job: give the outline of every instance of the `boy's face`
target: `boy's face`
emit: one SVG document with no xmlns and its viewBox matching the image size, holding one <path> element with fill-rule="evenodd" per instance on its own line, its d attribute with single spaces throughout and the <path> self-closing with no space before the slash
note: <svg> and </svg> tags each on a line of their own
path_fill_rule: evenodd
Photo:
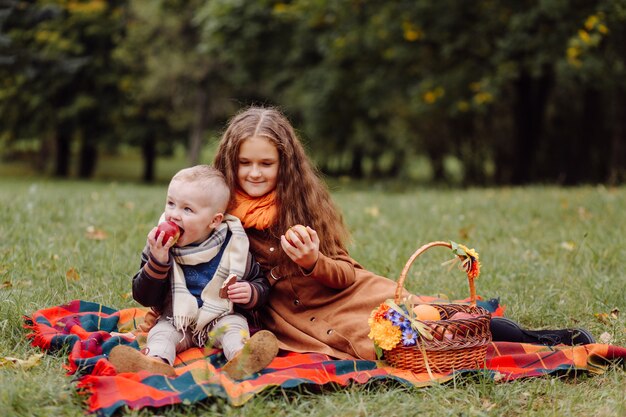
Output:
<svg viewBox="0 0 626 417">
<path fill-rule="evenodd" d="M 168 190 L 165 208 L 165 219 L 172 221 L 178 225 L 181 229 L 181 235 L 175 246 L 181 247 L 196 243 L 200 243 L 208 238 L 211 233 L 221 222 L 223 218 L 223 213 L 216 208 L 208 191 L 197 182 L 190 182 L 182 180 L 173 180 L 170 184 Z"/>
</svg>

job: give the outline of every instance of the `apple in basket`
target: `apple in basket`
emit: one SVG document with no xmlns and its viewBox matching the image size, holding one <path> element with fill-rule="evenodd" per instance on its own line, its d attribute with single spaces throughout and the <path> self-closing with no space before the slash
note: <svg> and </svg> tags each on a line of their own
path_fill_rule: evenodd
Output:
<svg viewBox="0 0 626 417">
<path fill-rule="evenodd" d="M 165 221 L 160 223 L 157 227 L 157 231 L 156 235 L 157 239 L 162 232 L 164 234 L 162 240 L 163 244 L 167 243 L 170 238 L 174 238 L 174 244 L 176 243 L 181 235 L 181 230 L 177 224 L 171 221 Z"/>
<path fill-rule="evenodd" d="M 430 321 L 434 321 L 442 319 L 438 309 L 428 304 L 419 304 L 413 307 L 413 313 L 415 314 L 415 318 L 422 321 L 425 320 Z"/>
<path fill-rule="evenodd" d="M 461 319 L 470 319 L 480 317 L 480 314 L 474 313 L 469 313 L 465 312 L 459 311 L 452 315 L 450 319 L 454 320 Z"/>
<path fill-rule="evenodd" d="M 452 339 L 453 335 L 451 331 L 444 326 L 441 325 L 436 323 L 427 323 L 428 326 L 433 330 L 432 333 L 433 337 L 437 340 L 443 340 L 444 338 L 449 340 Z"/>
</svg>

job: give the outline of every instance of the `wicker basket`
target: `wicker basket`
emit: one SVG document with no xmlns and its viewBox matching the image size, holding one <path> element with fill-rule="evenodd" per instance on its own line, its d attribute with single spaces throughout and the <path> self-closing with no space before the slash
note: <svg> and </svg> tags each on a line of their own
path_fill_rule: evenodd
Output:
<svg viewBox="0 0 626 417">
<path fill-rule="evenodd" d="M 476 305 L 476 297 L 473 279 L 468 277 L 470 288 L 470 305 L 452 304 L 432 304 L 440 313 L 442 319 L 435 321 L 420 321 L 430 327 L 433 338 L 429 340 L 423 337 L 418 338 L 417 346 L 406 347 L 400 344 L 392 349 L 384 352 L 384 358 L 391 366 L 417 373 L 430 372 L 447 373 L 453 370 L 484 368 L 487 347 L 491 341 L 490 322 L 490 313 L 483 308 Z M 399 305 L 402 295 L 404 282 L 409 269 L 416 258 L 431 247 L 439 246 L 452 247 L 450 243 L 438 241 L 426 244 L 417 250 L 407 262 L 399 278 L 395 295 L 395 302 Z M 449 319 L 455 312 L 478 313 L 478 317 L 455 319 Z"/>
</svg>

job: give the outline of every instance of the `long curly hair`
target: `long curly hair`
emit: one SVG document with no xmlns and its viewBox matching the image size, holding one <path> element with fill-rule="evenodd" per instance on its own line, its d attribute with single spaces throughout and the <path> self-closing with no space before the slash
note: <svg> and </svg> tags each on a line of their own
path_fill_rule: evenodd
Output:
<svg viewBox="0 0 626 417">
<path fill-rule="evenodd" d="M 289 227 L 298 224 L 307 225 L 316 230 L 320 239 L 320 251 L 328 256 L 332 256 L 344 250 L 349 235 L 340 213 L 334 204 L 325 184 L 309 159 L 293 127 L 284 115 L 277 108 L 253 106 L 240 112 L 231 119 L 220 141 L 213 165 L 224 174 L 233 197 L 238 186 L 237 178 L 240 145 L 246 140 L 253 137 L 262 137 L 268 139 L 276 146 L 279 156 L 279 166 L 276 187 L 277 220 L 270 231 L 275 237 L 285 233 Z M 281 271 L 292 270 L 294 263 L 284 254 L 280 258 L 278 267 Z"/>
</svg>

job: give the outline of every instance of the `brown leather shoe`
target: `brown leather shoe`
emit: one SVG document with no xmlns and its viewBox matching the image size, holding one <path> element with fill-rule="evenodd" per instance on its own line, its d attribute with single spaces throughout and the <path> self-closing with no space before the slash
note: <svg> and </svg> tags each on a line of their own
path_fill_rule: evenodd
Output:
<svg viewBox="0 0 626 417">
<path fill-rule="evenodd" d="M 141 352 L 129 346 L 123 345 L 118 345 L 111 349 L 108 359 L 113 365 L 118 373 L 123 373 L 128 372 L 135 373 L 142 370 L 156 374 L 160 374 L 172 377 L 176 375 L 175 369 L 170 365 L 159 358 L 147 356 Z"/>
<path fill-rule="evenodd" d="M 261 330 L 253 335 L 245 344 L 242 350 L 235 355 L 232 359 L 223 366 L 222 371 L 227 374 L 233 379 L 239 380 L 260 371 L 269 365 L 276 356 L 278 352 L 278 341 L 274 334 L 266 330 Z"/>
</svg>

